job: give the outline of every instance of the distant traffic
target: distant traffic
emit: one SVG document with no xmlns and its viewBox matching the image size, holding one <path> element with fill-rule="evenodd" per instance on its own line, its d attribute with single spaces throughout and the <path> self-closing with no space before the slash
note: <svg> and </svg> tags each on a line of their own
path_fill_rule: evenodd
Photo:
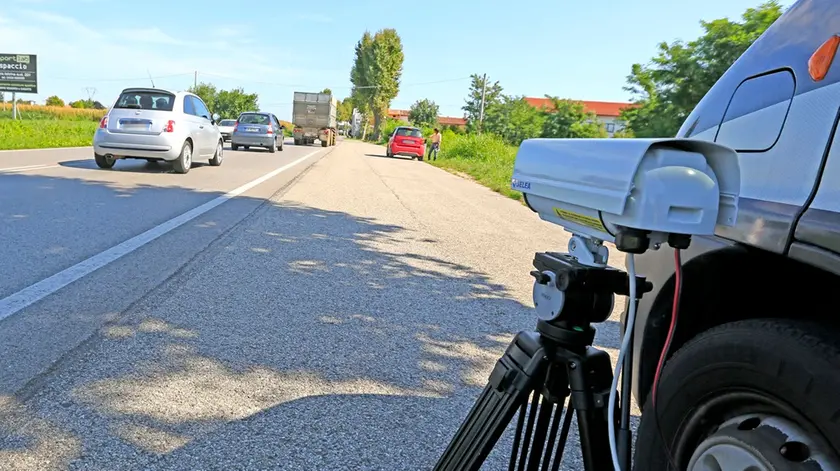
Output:
<svg viewBox="0 0 840 471">
<path fill-rule="evenodd" d="M 104 169 L 112 169 L 118 160 L 138 159 L 171 163 L 176 173 L 187 174 L 195 159 L 208 161 L 211 166 L 220 166 L 224 159 L 224 143 L 229 140 L 232 150 L 248 150 L 252 147 L 266 148 L 270 152 L 283 151 L 285 128 L 274 113 L 258 110 L 242 112 L 237 118 L 224 117 L 212 112 L 200 96 L 188 91 L 174 91 L 156 88 L 132 87 L 123 90 L 114 104 L 102 119 L 93 139 L 94 157 L 97 166 Z M 293 137 L 295 145 L 311 145 L 318 139 L 322 147 L 335 146 L 337 134 L 337 100 L 329 93 L 295 92 L 293 111 Z"/>
</svg>

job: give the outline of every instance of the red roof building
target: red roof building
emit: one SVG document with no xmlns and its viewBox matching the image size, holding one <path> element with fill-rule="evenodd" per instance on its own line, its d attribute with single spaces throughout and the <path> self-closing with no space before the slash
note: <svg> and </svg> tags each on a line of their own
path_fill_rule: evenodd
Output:
<svg viewBox="0 0 840 471">
<path fill-rule="evenodd" d="M 575 100 L 583 104 L 585 110 L 593 112 L 604 124 L 607 132 L 611 137 L 616 132 L 624 128 L 624 124 L 620 119 L 620 114 L 623 109 L 636 107 L 636 104 L 625 102 L 611 102 L 597 101 Z M 553 101 L 547 98 L 525 97 L 526 102 L 537 108 L 545 108 L 550 112 L 553 108 Z"/>
<path fill-rule="evenodd" d="M 466 126 L 466 121 L 464 118 L 454 117 L 439 116 L 438 121 L 441 126 L 453 126 L 463 128 Z M 388 111 L 388 116 L 393 119 L 401 120 L 407 123 L 409 122 L 408 118 L 409 110 L 390 109 Z"/>
</svg>

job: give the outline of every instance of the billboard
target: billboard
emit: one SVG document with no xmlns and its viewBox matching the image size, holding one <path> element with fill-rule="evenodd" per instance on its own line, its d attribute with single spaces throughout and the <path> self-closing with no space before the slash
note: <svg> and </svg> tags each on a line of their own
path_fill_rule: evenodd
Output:
<svg viewBox="0 0 840 471">
<path fill-rule="evenodd" d="M 36 55 L 26 54 L 12 54 L 0 53 L 0 91 L 38 94 L 37 81 L 37 66 Z"/>
</svg>

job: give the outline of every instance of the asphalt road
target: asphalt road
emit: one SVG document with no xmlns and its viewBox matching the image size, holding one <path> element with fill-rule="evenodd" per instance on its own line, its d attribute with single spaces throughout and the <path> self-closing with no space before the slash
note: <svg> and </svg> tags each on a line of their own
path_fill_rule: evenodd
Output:
<svg viewBox="0 0 840 471">
<path fill-rule="evenodd" d="M 167 167 L 120 161 L 113 171 L 97 170 L 87 149 L 0 153 L 0 255 L 4 268 L 0 278 L 0 469 L 164 469 L 415 470 L 432 468 L 515 332 L 533 327 L 530 269 L 534 251 L 566 249 L 568 233 L 542 221 L 525 207 L 469 181 L 420 162 L 385 156 L 381 147 L 345 141 L 332 148 L 286 146 L 284 153 L 228 152 L 222 167 L 199 166 L 186 175 L 171 174 Z M 614 354 L 618 344 L 617 303 L 615 315 L 601 330 L 596 342 Z M 507 459 L 501 451 L 493 453 L 485 469 L 507 469 Z M 570 449 L 562 469 L 582 469 L 579 455 Z"/>
</svg>

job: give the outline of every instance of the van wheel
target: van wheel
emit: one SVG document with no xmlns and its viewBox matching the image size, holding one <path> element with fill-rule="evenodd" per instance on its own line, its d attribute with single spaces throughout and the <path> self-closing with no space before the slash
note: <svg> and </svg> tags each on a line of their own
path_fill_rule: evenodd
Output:
<svg viewBox="0 0 840 471">
<path fill-rule="evenodd" d="M 840 410 L 836 399 L 840 386 L 840 345 L 838 333 L 821 325 L 789 320 L 770 320 L 762 319 L 735 322 L 714 328 L 697 336 L 682 348 L 667 362 L 661 377 L 656 399 L 661 436 L 669 438 L 670 457 L 678 468 L 693 471 L 712 469 L 838 469 L 840 442 Z M 634 469 L 640 471 L 663 471 L 671 469 L 653 414 L 652 397 L 648 397 L 637 434 Z"/>
<path fill-rule="evenodd" d="M 221 140 L 217 145 L 216 151 L 213 158 L 210 159 L 209 162 L 211 166 L 221 166 L 224 157 L 223 154 L 223 144 Z"/>
<path fill-rule="evenodd" d="M 173 162 L 173 166 L 176 172 L 180 174 L 184 174 L 188 173 L 191 167 L 192 159 L 192 146 L 189 141 L 185 141 L 180 154 L 178 158 Z"/>
<path fill-rule="evenodd" d="M 233 151 L 237 151 L 239 148 L 239 146 L 235 144 L 232 143 L 231 146 L 231 150 Z"/>
<path fill-rule="evenodd" d="M 94 156 L 95 161 L 98 167 L 104 169 L 111 169 L 115 165 L 116 159 L 112 157 L 109 157 L 105 155 L 95 153 Z"/>
</svg>

